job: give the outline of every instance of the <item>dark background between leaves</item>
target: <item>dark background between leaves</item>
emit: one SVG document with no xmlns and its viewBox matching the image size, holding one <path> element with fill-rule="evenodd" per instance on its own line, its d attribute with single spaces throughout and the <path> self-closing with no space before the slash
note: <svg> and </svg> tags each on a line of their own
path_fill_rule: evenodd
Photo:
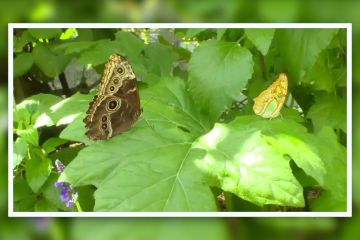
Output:
<svg viewBox="0 0 360 240">
<path fill-rule="evenodd" d="M 100 236 L 106 239 L 116 238 L 149 239 L 168 239 L 176 235 L 181 239 L 190 238 L 236 239 L 240 238 L 249 239 L 271 237 L 278 239 L 317 239 L 321 238 L 334 239 L 353 239 L 356 235 L 360 219 L 358 208 L 360 204 L 360 180 L 356 173 L 360 166 L 358 159 L 359 153 L 355 146 L 353 154 L 353 210 L 353 219 L 334 218 L 311 219 L 307 218 L 294 218 L 288 219 L 282 218 L 272 219 L 258 218 L 198 219 L 59 219 L 23 219 L 7 218 L 7 188 L 6 135 L 7 123 L 6 119 L 7 73 L 7 33 L 7 23 L 12 22 L 348 22 L 353 23 L 353 120 L 354 124 L 353 133 L 353 146 L 357 145 L 359 137 L 359 128 L 356 123 L 359 118 L 358 106 L 360 102 L 357 96 L 359 89 L 359 71 L 356 67 L 359 63 L 360 49 L 358 45 L 360 34 L 360 21 L 357 14 L 360 5 L 359 1 L 266 1 L 183 1 L 179 2 L 171 1 L 165 4 L 158 1 L 123 2 L 107 1 L 76 2 L 72 1 L 17 1 L 2 3 L 0 12 L 1 18 L 0 35 L 1 83 L 0 95 L 1 117 L 1 127 L 4 134 L 0 136 L 1 162 L 1 195 L 0 208 L 3 221 L 0 228 L 0 236 L 4 239 L 36 239 L 40 238 L 49 239 L 79 239 Z M 96 228 L 96 231 L 88 231 Z"/>
</svg>

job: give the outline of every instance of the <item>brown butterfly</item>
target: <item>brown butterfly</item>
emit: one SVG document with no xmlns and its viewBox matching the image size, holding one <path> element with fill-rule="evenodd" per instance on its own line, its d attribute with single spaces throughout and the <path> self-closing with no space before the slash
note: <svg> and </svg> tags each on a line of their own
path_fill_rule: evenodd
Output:
<svg viewBox="0 0 360 240">
<path fill-rule="evenodd" d="M 129 62 L 123 57 L 116 54 L 112 54 L 105 66 L 104 72 L 100 83 L 98 92 L 90 104 L 87 112 L 87 115 L 84 120 L 85 126 L 88 130 L 86 134 L 89 139 L 96 140 L 108 139 L 129 129 L 138 119 L 142 111 L 140 108 L 140 100 L 135 75 Z"/>
</svg>

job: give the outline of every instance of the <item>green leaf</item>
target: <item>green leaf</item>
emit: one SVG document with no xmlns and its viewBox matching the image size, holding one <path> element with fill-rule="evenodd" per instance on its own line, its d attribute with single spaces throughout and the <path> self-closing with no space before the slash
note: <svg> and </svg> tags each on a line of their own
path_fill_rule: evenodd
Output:
<svg viewBox="0 0 360 240">
<path fill-rule="evenodd" d="M 333 69 L 329 68 L 328 64 L 329 58 L 326 52 L 323 51 L 320 55 L 315 63 L 311 69 L 308 73 L 301 81 L 308 84 L 312 86 L 313 89 L 321 91 L 326 91 L 330 93 L 335 91 L 336 89 L 337 82 L 339 78 Z M 346 71 L 344 71 L 344 76 L 346 75 L 345 73 Z M 345 66 L 344 69 L 345 70 Z"/>
<path fill-rule="evenodd" d="M 61 100 L 61 98 L 57 96 L 49 94 L 38 94 L 30 97 L 22 101 L 21 103 L 17 104 L 14 110 L 14 122 L 17 122 L 19 124 L 18 129 L 22 129 L 20 125 L 25 125 L 25 129 L 28 126 L 33 126 L 37 120 L 40 114 L 44 112 L 49 109 L 52 105 Z"/>
<path fill-rule="evenodd" d="M 142 93 L 143 114 L 138 122 L 129 130 L 107 141 L 98 141 L 94 142 L 79 153 L 75 159 L 68 165 L 58 181 L 68 181 L 76 186 L 93 184 L 98 188 L 95 194 L 95 211 L 215 211 L 216 207 L 213 196 L 209 188 L 202 181 L 202 176 L 194 165 L 193 158 L 198 157 L 203 153 L 191 149 L 192 140 L 203 130 L 193 111 L 189 96 L 185 94 L 185 83 L 180 79 L 176 78 L 170 79 L 166 78 L 161 82 L 156 84 Z M 157 93 L 161 91 L 161 96 Z"/>
<path fill-rule="evenodd" d="M 145 68 L 144 63 L 144 56 L 140 53 L 145 49 L 146 45 L 144 44 L 143 40 L 133 34 L 129 32 L 122 31 L 118 31 L 115 35 L 115 40 L 121 50 L 122 55 L 125 56 L 130 63 L 137 77 L 143 76 L 147 74 L 148 70 L 148 69 Z"/>
<path fill-rule="evenodd" d="M 52 39 L 50 38 L 55 38 L 61 35 L 62 31 L 61 29 L 49 28 L 50 29 L 42 28 L 30 28 L 28 30 L 33 37 L 37 39 L 41 38 Z"/>
<path fill-rule="evenodd" d="M 19 53 L 14 60 L 14 78 L 20 77 L 21 76 L 28 72 L 29 70 L 32 66 L 34 62 L 33 58 L 31 53 Z"/>
<path fill-rule="evenodd" d="M 61 53 L 61 54 L 57 55 L 51 50 L 50 50 L 46 44 L 38 43 L 37 44 L 33 50 L 32 53 L 33 58 L 35 63 L 43 73 L 47 76 L 52 78 L 57 76 L 62 72 L 63 72 L 65 68 L 68 64 L 70 60 L 70 56 L 65 55 Z"/>
<path fill-rule="evenodd" d="M 28 195 L 30 196 L 22 200 L 18 201 L 14 203 L 14 212 L 32 212 L 34 211 L 34 207 L 36 203 L 37 199 L 35 194 L 31 194 L 33 195 Z"/>
<path fill-rule="evenodd" d="M 97 43 L 96 41 L 77 41 L 75 42 L 67 42 L 54 47 L 54 49 L 56 52 L 63 51 L 64 54 L 67 55 L 75 53 L 79 53 L 91 47 Z"/>
<path fill-rule="evenodd" d="M 37 212 L 55 212 L 59 210 L 54 206 L 54 204 L 50 202 L 45 199 L 38 199 L 34 207 L 34 211 Z"/>
<path fill-rule="evenodd" d="M 37 129 L 33 127 L 29 127 L 29 128 L 21 130 L 16 130 L 16 134 L 26 141 L 26 143 L 30 144 L 34 146 L 38 146 L 39 142 L 39 136 L 38 131 Z"/>
<path fill-rule="evenodd" d="M 40 115 L 35 123 L 35 127 L 59 125 L 67 124 L 71 122 L 79 116 L 79 115 L 84 116 L 88 106 L 94 93 L 88 95 L 77 93 L 61 101 L 59 101 L 55 104 L 48 107 L 47 111 Z"/>
<path fill-rule="evenodd" d="M 57 147 L 64 144 L 68 142 L 67 140 L 56 137 L 51 137 L 53 138 L 49 138 L 43 143 L 42 147 L 45 152 L 45 154 L 51 153 L 51 152 L 55 151 Z"/>
<path fill-rule="evenodd" d="M 293 121 L 285 119 L 279 119 L 267 120 L 251 116 L 245 116 L 237 118 L 229 124 L 218 124 L 207 134 L 200 138 L 193 146 L 207 151 L 205 156 L 196 160 L 196 164 L 207 175 L 210 182 L 215 185 L 244 199 L 260 206 L 272 204 L 299 207 L 304 206 L 303 191 L 302 187 L 293 175 L 289 163 L 288 155 L 292 158 L 297 165 L 321 184 L 324 184 L 324 178 L 326 171 L 324 163 L 318 154 L 318 150 L 314 144 L 316 139 L 314 135 L 307 133 L 305 128 Z"/>
<path fill-rule="evenodd" d="M 15 35 L 14 38 L 14 52 L 19 53 L 17 52 L 22 52 L 25 45 L 33 41 L 36 41 L 35 37 L 34 39 L 33 37 L 28 30 L 24 30 L 26 31 L 23 31 L 20 37 L 19 37 Z"/>
<path fill-rule="evenodd" d="M 189 28 L 188 30 L 187 28 L 186 35 L 185 33 L 186 38 L 192 38 L 194 37 L 201 32 L 205 31 L 207 29 L 205 28 Z"/>
<path fill-rule="evenodd" d="M 323 127 L 328 126 L 334 128 L 339 128 L 346 133 L 347 132 L 346 115 L 346 100 L 333 95 L 324 95 L 317 98 L 315 104 L 310 107 L 307 117 L 311 119 L 314 125 L 315 130 L 318 131 Z"/>
<path fill-rule="evenodd" d="M 72 120 L 60 134 L 60 138 L 65 139 L 72 141 L 77 141 L 85 143 L 86 145 L 90 145 L 94 143 L 94 142 L 95 141 L 89 140 L 85 134 L 87 130 L 85 127 L 85 123 L 83 121 L 84 117 L 85 119 L 85 114 L 81 114 L 73 119 Z"/>
<path fill-rule="evenodd" d="M 14 193 L 13 195 L 14 201 L 17 201 L 29 198 L 33 195 L 33 193 L 31 189 L 25 180 L 22 176 L 17 176 L 14 180 L 13 185 L 14 189 Z"/>
<path fill-rule="evenodd" d="M 61 148 L 58 150 L 48 155 L 48 156 L 54 163 L 56 159 L 60 160 L 64 165 L 68 165 L 77 155 L 79 151 L 85 147 L 85 146 L 81 144 L 78 145 L 65 148 Z"/>
<path fill-rule="evenodd" d="M 48 178 L 51 172 L 52 164 L 50 160 L 44 156 L 40 149 L 36 148 L 31 148 L 30 151 L 30 159 L 27 159 L 25 168 L 26 172 L 26 179 L 33 192 L 38 192 L 38 191 L 46 181 Z"/>
<path fill-rule="evenodd" d="M 271 44 L 273 37 L 274 37 L 275 29 L 245 29 L 245 34 L 261 53 L 265 56 L 267 53 Z"/>
<path fill-rule="evenodd" d="M 118 137 L 91 145 L 80 152 L 78 156 L 68 165 L 59 181 L 69 181 L 76 185 L 93 184 L 98 188 L 95 194 L 95 211 L 214 211 L 216 208 L 214 200 L 208 187 L 201 182 L 201 176 L 193 164 L 193 158 L 195 154 L 190 154 L 191 143 L 183 142 L 181 138 L 171 140 L 163 137 L 159 134 L 154 134 L 154 130 L 149 127 L 143 126 L 141 130 L 134 128 Z M 106 148 L 106 153 L 101 150 Z"/>
<path fill-rule="evenodd" d="M 19 137 L 18 137 L 15 142 L 13 148 L 14 148 L 13 169 L 15 169 L 23 160 L 27 153 L 28 149 L 27 143 L 26 142 L 23 138 Z"/>
<path fill-rule="evenodd" d="M 15 124 L 14 129 L 16 130 L 25 128 L 30 125 L 34 125 L 32 120 L 36 119 L 38 117 L 39 113 L 37 110 L 38 106 L 38 102 L 35 102 L 37 101 L 30 99 L 28 99 L 15 106 L 13 116 L 13 122 L 19 124 L 16 126 Z"/>
<path fill-rule="evenodd" d="M 217 29 L 217 40 L 221 40 L 221 39 L 225 33 L 227 29 L 225 28 L 221 29 Z"/>
<path fill-rule="evenodd" d="M 286 68 L 290 74 L 295 80 L 299 80 L 303 78 L 307 71 L 312 67 L 319 55 L 321 51 L 327 47 L 330 43 L 332 39 L 338 31 L 338 29 L 278 29 L 276 34 L 277 46 L 279 49 L 285 65 L 286 63 Z"/>
<path fill-rule="evenodd" d="M 42 113 L 44 112 L 54 104 L 62 99 L 61 97 L 55 95 L 49 94 L 40 93 L 32 96 L 23 101 L 19 104 L 16 106 L 19 108 L 23 108 L 23 107 L 29 110 L 30 114 L 33 114 L 37 112 Z"/>
<path fill-rule="evenodd" d="M 144 48 L 144 44 L 141 40 L 130 33 L 124 32 L 118 33 L 116 35 L 116 40 L 112 41 L 108 39 L 102 40 L 97 41 L 93 46 L 81 52 L 77 61 L 79 64 L 84 65 L 92 64 L 94 66 L 105 63 L 108 59 L 111 54 L 116 53 L 121 55 L 127 58 L 131 63 L 135 62 L 136 64 L 139 57 L 139 55 Z"/>
<path fill-rule="evenodd" d="M 163 78 L 156 84 L 151 87 L 140 92 L 141 102 L 146 111 L 145 114 L 149 116 L 149 121 L 155 118 L 159 121 L 169 121 L 175 124 L 175 127 L 185 129 L 194 136 L 198 136 L 209 130 L 209 126 L 206 119 L 201 119 L 202 116 L 198 114 L 197 110 L 189 94 L 186 90 L 186 85 L 183 79 L 176 77 L 168 78 Z M 146 107 L 150 107 L 148 111 Z"/>
<path fill-rule="evenodd" d="M 145 48 L 145 46 L 144 42 L 140 38 L 129 32 L 122 31 L 118 31 L 115 35 L 115 39 L 117 43 L 118 42 L 121 49 L 124 55 L 130 59 L 128 60 L 136 60 L 140 54 Z"/>
<path fill-rule="evenodd" d="M 83 187 L 79 187 L 77 188 L 78 194 L 78 201 L 81 207 L 82 211 L 86 211 L 93 212 L 94 210 L 95 199 L 94 198 L 94 193 L 96 189 L 92 186 L 85 186 Z"/>
<path fill-rule="evenodd" d="M 281 116 L 284 118 L 289 119 L 295 121 L 299 123 L 304 123 L 305 121 L 305 120 L 301 115 L 301 114 L 298 110 L 290 108 L 284 107 L 281 110 Z"/>
<path fill-rule="evenodd" d="M 235 43 L 210 40 L 202 43 L 198 48 L 196 48 L 189 63 L 189 89 L 198 107 L 205 116 L 208 116 L 209 121 L 215 122 L 223 111 L 230 107 L 231 102 L 237 98 L 245 87 L 253 72 L 253 62 L 251 52 Z"/>
<path fill-rule="evenodd" d="M 61 35 L 59 38 L 62 40 L 74 39 L 75 38 L 78 36 L 78 33 L 76 29 L 74 28 L 67 28 Z"/>
<path fill-rule="evenodd" d="M 145 51 L 145 55 L 147 59 L 146 63 L 148 71 L 163 77 L 164 76 L 170 76 L 172 75 L 173 63 L 177 58 L 178 60 L 178 54 L 173 51 L 171 47 L 158 43 L 151 43 L 146 46 Z"/>
<path fill-rule="evenodd" d="M 311 206 L 312 210 L 317 211 L 340 211 L 344 212 L 347 208 L 347 190 L 346 186 L 347 186 L 346 154 L 346 148 L 339 143 L 336 135 L 332 128 L 327 127 L 323 127 L 317 134 L 318 137 L 317 142 L 317 146 L 319 150 L 321 156 L 324 161 L 326 168 L 326 172 L 324 184 L 323 186 L 325 190 L 321 194 L 320 198 L 315 200 L 316 201 L 311 202 Z"/>
<path fill-rule="evenodd" d="M 105 63 L 108 59 L 110 55 L 117 52 L 110 40 L 106 39 L 108 40 L 101 40 L 95 43 L 93 47 L 87 49 L 81 52 L 77 60 L 77 63 L 81 65 L 88 66 L 86 65 L 90 64 L 94 66 Z"/>
</svg>

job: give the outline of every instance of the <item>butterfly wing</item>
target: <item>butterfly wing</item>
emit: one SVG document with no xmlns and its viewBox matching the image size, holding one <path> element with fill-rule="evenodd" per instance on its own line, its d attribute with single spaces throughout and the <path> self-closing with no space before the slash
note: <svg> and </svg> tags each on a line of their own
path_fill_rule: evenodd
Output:
<svg viewBox="0 0 360 240">
<path fill-rule="evenodd" d="M 286 75 L 282 73 L 279 76 L 277 80 L 273 83 L 256 98 L 254 99 L 255 101 L 253 109 L 256 114 L 265 118 L 274 118 L 278 116 L 282 107 L 284 104 L 286 98 L 288 83 Z"/>
<path fill-rule="evenodd" d="M 136 122 L 141 113 L 140 106 L 140 101 L 134 73 L 130 65 L 123 57 L 114 54 L 110 56 L 109 61 L 105 66 L 103 77 L 100 83 L 98 94 L 94 98 L 89 107 L 86 118 L 84 119 L 85 125 L 88 130 L 86 134 L 89 138 L 94 140 L 103 139 L 108 139 L 115 135 L 127 130 L 135 122 Z"/>
</svg>

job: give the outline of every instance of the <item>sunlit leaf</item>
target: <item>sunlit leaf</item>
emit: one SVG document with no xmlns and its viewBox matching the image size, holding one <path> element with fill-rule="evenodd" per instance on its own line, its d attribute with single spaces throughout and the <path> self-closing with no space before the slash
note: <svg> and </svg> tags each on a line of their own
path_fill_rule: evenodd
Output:
<svg viewBox="0 0 360 240">
<path fill-rule="evenodd" d="M 14 146 L 13 165 L 13 169 L 19 165 L 23 160 L 28 151 L 28 147 L 25 140 L 23 139 L 24 138 L 18 137 L 15 142 L 13 148 Z"/>
<path fill-rule="evenodd" d="M 317 147 L 319 148 L 319 152 L 321 156 L 324 161 L 326 168 L 326 172 L 324 184 L 324 191 L 321 193 L 320 198 L 315 200 L 311 202 L 311 206 L 313 211 L 341 211 L 343 212 L 347 210 L 347 196 L 346 198 L 347 190 L 346 185 L 347 187 L 346 152 L 346 148 L 339 143 L 336 135 L 332 128 L 327 127 L 323 127 L 317 134 L 318 137 L 317 142 Z"/>
<path fill-rule="evenodd" d="M 37 129 L 33 127 L 28 127 L 30 128 L 19 130 L 17 130 L 16 133 L 18 135 L 23 139 L 29 144 L 33 145 L 34 146 L 38 146 L 39 142 L 39 136 L 38 131 Z"/>
<path fill-rule="evenodd" d="M 76 118 L 80 115 L 84 115 L 87 109 L 85 108 L 89 103 L 94 93 L 88 95 L 77 93 L 70 97 L 58 102 L 47 109 L 44 113 L 40 115 L 36 122 L 35 127 L 47 126 L 67 124 L 72 122 Z"/>
<path fill-rule="evenodd" d="M 264 120 L 257 117 L 240 117 L 228 124 L 218 124 L 207 134 L 201 137 L 195 147 L 206 150 L 207 154 L 202 158 L 197 159 L 196 163 L 208 176 L 211 183 L 226 191 L 231 192 L 244 199 L 261 206 L 271 204 L 300 207 L 304 206 L 303 189 L 292 173 L 287 155 L 291 157 L 299 167 L 303 169 L 307 174 L 315 178 L 323 186 L 326 171 L 324 161 L 318 153 L 317 146 L 310 145 L 316 143 L 314 136 L 310 134 L 300 125 L 292 121 L 283 119 Z"/>
</svg>

